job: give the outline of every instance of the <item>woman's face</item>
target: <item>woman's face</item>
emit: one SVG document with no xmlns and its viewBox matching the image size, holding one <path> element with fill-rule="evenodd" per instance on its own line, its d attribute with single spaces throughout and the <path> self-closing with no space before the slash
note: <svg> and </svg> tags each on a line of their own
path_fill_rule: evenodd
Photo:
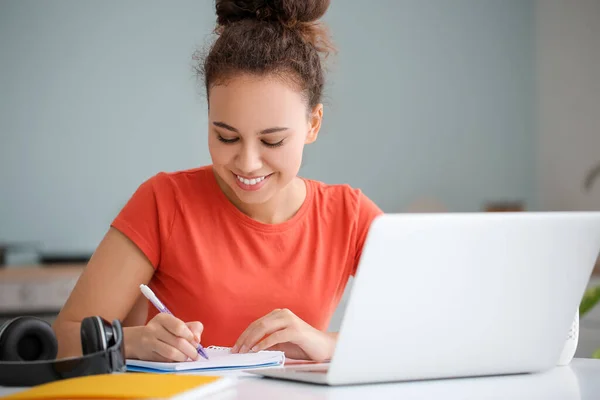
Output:
<svg viewBox="0 0 600 400">
<path fill-rule="evenodd" d="M 278 79 L 245 75 L 228 80 L 226 84 L 211 87 L 209 97 L 209 128 L 208 143 L 214 169 L 229 195 L 233 194 L 242 202 L 248 204 L 258 204 L 267 202 L 294 180 L 300 168 L 305 144 L 313 142 L 317 136 L 322 116 L 322 104 L 309 112 L 304 97 L 293 86 Z"/>
</svg>

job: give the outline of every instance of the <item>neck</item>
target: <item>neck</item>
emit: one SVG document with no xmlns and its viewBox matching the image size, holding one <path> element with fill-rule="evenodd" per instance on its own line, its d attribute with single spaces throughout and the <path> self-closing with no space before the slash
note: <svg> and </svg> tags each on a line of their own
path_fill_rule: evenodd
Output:
<svg viewBox="0 0 600 400">
<path fill-rule="evenodd" d="M 259 204 L 248 204 L 244 203 L 240 200 L 226 183 L 222 182 L 218 176 L 216 176 L 219 185 L 228 199 L 243 213 L 256 221 L 267 224 L 275 224 L 282 223 L 292 218 L 298 212 L 305 200 L 307 191 L 306 186 L 303 180 L 297 177 L 278 193 L 266 202 Z"/>
</svg>

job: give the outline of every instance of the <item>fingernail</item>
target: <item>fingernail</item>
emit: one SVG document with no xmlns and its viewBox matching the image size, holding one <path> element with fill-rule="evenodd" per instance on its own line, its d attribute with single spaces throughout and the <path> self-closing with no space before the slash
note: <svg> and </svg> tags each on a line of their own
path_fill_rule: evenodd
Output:
<svg viewBox="0 0 600 400">
<path fill-rule="evenodd" d="M 257 346 L 256 346 L 252 348 L 251 351 L 252 352 L 257 352 L 258 349 Z"/>
<path fill-rule="evenodd" d="M 237 344 L 236 346 L 235 344 L 231 350 L 231 353 L 236 353 L 238 348 Z"/>
<path fill-rule="evenodd" d="M 200 341 L 200 336 L 197 334 L 195 334 L 194 337 L 195 340 L 198 344 Z"/>
<path fill-rule="evenodd" d="M 246 351 L 246 347 L 244 344 L 244 347 L 243 345 L 239 351 L 241 353 L 247 352 Z"/>
</svg>

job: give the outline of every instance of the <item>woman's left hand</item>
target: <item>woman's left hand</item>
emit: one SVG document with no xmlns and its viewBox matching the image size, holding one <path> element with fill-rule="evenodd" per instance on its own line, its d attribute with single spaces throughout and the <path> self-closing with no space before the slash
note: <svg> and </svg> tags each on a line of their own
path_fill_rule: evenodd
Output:
<svg viewBox="0 0 600 400">
<path fill-rule="evenodd" d="M 322 332 L 314 328 L 287 309 L 277 309 L 253 322 L 240 336 L 232 349 L 232 353 L 256 352 L 269 349 L 283 351 L 288 358 L 299 359 L 307 359 L 317 361 L 325 361 L 331 358 L 335 346 L 337 334 L 333 333 Z"/>
</svg>

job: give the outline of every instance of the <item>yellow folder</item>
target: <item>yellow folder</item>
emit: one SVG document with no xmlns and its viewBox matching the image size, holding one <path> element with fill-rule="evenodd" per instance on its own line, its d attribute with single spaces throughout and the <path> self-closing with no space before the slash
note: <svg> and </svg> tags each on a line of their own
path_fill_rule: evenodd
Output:
<svg viewBox="0 0 600 400">
<path fill-rule="evenodd" d="M 17 392 L 1 399 L 133 399 L 166 398 L 176 397 L 181 398 L 188 397 L 193 398 L 225 389 L 233 383 L 231 379 L 213 376 L 164 374 L 154 373 L 134 373 L 129 372 L 125 373 L 94 375 L 60 380 L 40 385 Z"/>
</svg>

